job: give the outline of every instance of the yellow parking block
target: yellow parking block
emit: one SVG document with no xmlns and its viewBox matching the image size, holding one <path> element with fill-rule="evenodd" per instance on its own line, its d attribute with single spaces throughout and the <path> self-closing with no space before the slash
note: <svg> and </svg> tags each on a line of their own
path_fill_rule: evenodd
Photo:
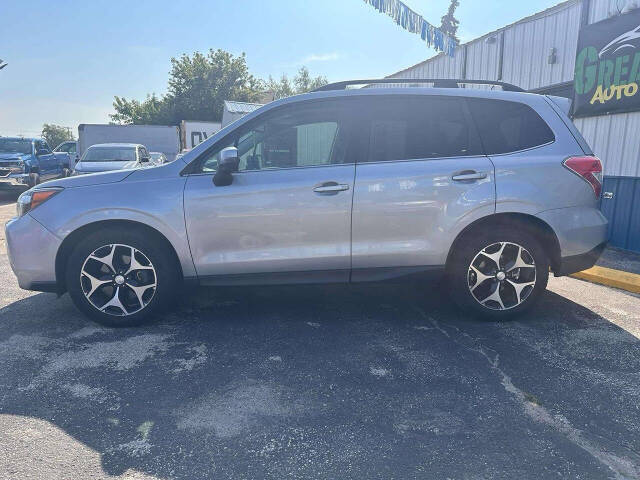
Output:
<svg viewBox="0 0 640 480">
<path fill-rule="evenodd" d="M 640 293 L 640 275 L 613 269 L 597 266 L 591 268 L 571 275 L 573 277 L 616 288 L 635 293 Z"/>
</svg>

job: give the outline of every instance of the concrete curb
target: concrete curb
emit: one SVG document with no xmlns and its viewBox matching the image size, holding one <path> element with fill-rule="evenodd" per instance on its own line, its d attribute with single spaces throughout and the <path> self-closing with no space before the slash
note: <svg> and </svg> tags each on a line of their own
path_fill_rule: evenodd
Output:
<svg viewBox="0 0 640 480">
<path fill-rule="evenodd" d="M 571 275 L 572 277 L 612 287 L 635 293 L 640 293 L 640 275 L 623 271 L 597 266 L 591 268 Z"/>
</svg>

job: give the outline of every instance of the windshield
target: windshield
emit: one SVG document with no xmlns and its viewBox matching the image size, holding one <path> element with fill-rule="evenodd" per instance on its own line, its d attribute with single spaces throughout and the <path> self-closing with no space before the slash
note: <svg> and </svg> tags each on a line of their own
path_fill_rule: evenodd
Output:
<svg viewBox="0 0 640 480">
<path fill-rule="evenodd" d="M 92 147 L 87 150 L 82 158 L 81 162 L 115 162 L 119 161 L 124 162 L 129 162 L 136 161 L 135 148 L 131 147 Z"/>
<path fill-rule="evenodd" d="M 7 153 L 11 153 L 32 154 L 31 140 L 22 139 L 0 138 L 0 152 Z"/>
</svg>

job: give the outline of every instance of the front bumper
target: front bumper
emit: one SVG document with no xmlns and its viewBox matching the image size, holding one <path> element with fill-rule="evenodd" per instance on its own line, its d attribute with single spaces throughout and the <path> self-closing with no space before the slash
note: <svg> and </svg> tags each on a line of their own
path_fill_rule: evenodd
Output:
<svg viewBox="0 0 640 480">
<path fill-rule="evenodd" d="M 9 261 L 12 269 L 17 278 L 20 287 L 27 290 L 52 291 L 56 285 L 55 260 L 61 241 L 44 227 L 29 214 L 9 220 L 5 227 L 5 234 Z"/>
<path fill-rule="evenodd" d="M 17 186 L 20 185 L 28 185 L 29 181 L 29 174 L 23 173 L 11 173 L 5 176 L 0 176 L 0 184 Z"/>
</svg>

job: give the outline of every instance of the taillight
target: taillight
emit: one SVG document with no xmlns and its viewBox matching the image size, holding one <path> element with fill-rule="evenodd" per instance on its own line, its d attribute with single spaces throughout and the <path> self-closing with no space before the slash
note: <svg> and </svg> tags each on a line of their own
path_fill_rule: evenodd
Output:
<svg viewBox="0 0 640 480">
<path fill-rule="evenodd" d="M 571 157 L 564 160 L 563 165 L 567 168 L 581 177 L 590 184 L 594 191 L 596 198 L 600 197 L 602 186 L 602 165 L 600 159 L 594 156 L 583 156 L 579 157 Z"/>
</svg>

